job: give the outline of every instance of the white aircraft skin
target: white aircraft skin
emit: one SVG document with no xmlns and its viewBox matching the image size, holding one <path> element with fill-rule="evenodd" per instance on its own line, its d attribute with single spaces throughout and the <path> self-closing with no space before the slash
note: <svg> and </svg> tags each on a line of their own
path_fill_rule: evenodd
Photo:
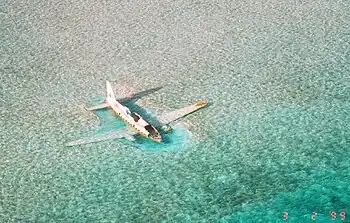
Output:
<svg viewBox="0 0 350 223">
<path fill-rule="evenodd" d="M 125 106 L 124 106 L 116 100 L 114 92 L 109 81 L 106 81 L 107 94 L 106 101 L 106 102 L 119 118 L 128 124 L 133 130 L 142 135 L 156 142 L 160 143 L 162 142 L 162 138 L 156 128 L 155 128 L 144 120 L 141 116 L 136 113 L 131 113 L 129 109 Z"/>
</svg>

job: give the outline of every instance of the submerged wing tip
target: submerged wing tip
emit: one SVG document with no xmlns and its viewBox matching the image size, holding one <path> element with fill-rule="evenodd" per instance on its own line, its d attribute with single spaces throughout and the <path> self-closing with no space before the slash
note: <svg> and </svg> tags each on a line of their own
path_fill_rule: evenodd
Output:
<svg viewBox="0 0 350 223">
<path fill-rule="evenodd" d="M 195 106 L 199 107 L 203 107 L 207 105 L 209 102 L 207 101 L 200 101 L 196 103 Z"/>
<path fill-rule="evenodd" d="M 77 145 L 75 142 L 69 142 L 64 145 L 67 147 L 71 147 Z"/>
</svg>

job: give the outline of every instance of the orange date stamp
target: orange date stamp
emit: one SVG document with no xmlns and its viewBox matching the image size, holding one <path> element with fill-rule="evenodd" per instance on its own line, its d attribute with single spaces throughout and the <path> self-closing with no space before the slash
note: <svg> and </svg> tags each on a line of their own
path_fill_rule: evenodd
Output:
<svg viewBox="0 0 350 223">
<path fill-rule="evenodd" d="M 342 220 L 342 221 L 346 219 L 346 212 L 344 211 L 337 212 L 333 211 L 329 211 L 328 213 L 330 217 L 331 220 Z M 288 220 L 289 216 L 288 212 L 283 212 L 283 220 L 286 221 Z M 312 212 L 311 217 L 312 220 L 316 220 L 317 218 L 318 213 L 316 212 Z"/>
</svg>

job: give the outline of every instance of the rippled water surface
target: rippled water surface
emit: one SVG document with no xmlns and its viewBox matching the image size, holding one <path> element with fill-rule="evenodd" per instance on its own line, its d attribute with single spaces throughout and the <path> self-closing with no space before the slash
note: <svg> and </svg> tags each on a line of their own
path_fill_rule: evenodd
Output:
<svg viewBox="0 0 350 223">
<path fill-rule="evenodd" d="M 5 0 L 0 3 L 1 22 L 0 129 L 0 222 L 283 222 L 283 212 L 288 212 L 288 222 L 312 222 L 312 212 L 317 212 L 316 222 L 330 222 L 329 211 L 337 212 L 337 221 L 341 222 L 340 212 L 345 212 L 350 217 L 350 38 L 350 2 L 341 0 L 327 1 L 245 1 L 74 1 L 17 1 Z M 92 105 L 103 101 L 106 80 L 116 80 L 115 89 L 121 92 L 133 92 L 163 86 L 161 90 L 140 100 L 137 104 L 155 115 L 191 104 L 200 99 L 210 100 L 211 106 L 176 122 L 168 144 L 158 145 L 139 138 L 135 144 L 122 139 L 75 147 L 65 147 L 66 142 L 82 137 L 114 130 L 123 126 L 107 109 L 96 114 L 85 111 L 82 104 Z"/>
</svg>

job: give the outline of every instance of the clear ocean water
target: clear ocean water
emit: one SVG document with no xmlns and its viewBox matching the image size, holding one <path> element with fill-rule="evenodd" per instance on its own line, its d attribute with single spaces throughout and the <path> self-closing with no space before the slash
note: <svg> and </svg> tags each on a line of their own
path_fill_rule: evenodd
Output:
<svg viewBox="0 0 350 223">
<path fill-rule="evenodd" d="M 350 222 L 350 3 L 344 0 L 292 1 L 261 0 L 185 1 L 59 1 L 19 1 L 5 0 L 0 2 L 1 25 L 0 104 L 0 222 Z M 175 123 L 170 144 L 159 146 L 141 140 L 134 144 L 125 140 L 113 140 L 84 146 L 66 147 L 66 143 L 77 138 L 109 131 L 122 126 L 108 111 L 101 111 L 96 114 L 85 111 L 82 105 L 99 103 L 105 92 L 105 79 L 115 80 L 118 91 L 135 92 L 163 85 L 161 90 L 140 100 L 138 104 L 154 115 L 191 104 L 198 100 L 209 100 L 212 105 Z M 332 220 L 331 211 L 336 212 L 336 220 Z M 312 220 L 312 213 L 317 211 L 316 220 Z M 342 220 L 340 212 L 348 216 Z"/>
</svg>

